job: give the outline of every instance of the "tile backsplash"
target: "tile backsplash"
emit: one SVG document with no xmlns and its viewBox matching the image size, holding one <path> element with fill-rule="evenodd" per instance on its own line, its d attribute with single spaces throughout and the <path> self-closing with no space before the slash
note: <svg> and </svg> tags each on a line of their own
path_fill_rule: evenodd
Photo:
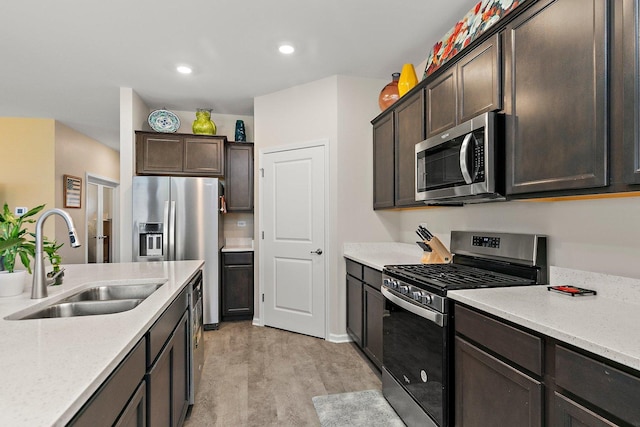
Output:
<svg viewBox="0 0 640 427">
<path fill-rule="evenodd" d="M 228 213 L 223 216 L 223 228 L 225 237 L 242 237 L 253 238 L 254 226 L 254 213 Z"/>
</svg>

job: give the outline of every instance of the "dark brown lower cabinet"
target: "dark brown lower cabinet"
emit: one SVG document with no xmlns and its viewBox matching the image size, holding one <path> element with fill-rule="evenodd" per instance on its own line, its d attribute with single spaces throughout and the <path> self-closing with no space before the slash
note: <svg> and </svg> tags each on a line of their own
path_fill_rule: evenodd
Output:
<svg viewBox="0 0 640 427">
<path fill-rule="evenodd" d="M 346 330 L 350 337 L 379 370 L 382 365 L 382 348 L 383 330 L 382 323 L 384 307 L 384 298 L 380 291 L 381 279 L 381 272 L 350 260 L 346 258 L 347 318 Z"/>
<path fill-rule="evenodd" d="M 365 284 L 363 288 L 364 312 L 364 316 L 366 327 L 364 331 L 364 339 L 363 350 L 369 357 L 375 365 L 381 368 L 382 364 L 382 352 L 383 324 L 382 326 L 384 308 L 385 304 L 384 299 L 379 289 L 377 289 Z"/>
<path fill-rule="evenodd" d="M 456 387 L 455 391 L 456 413 L 456 425 L 465 427 L 508 426 L 542 426 L 543 406 L 543 387 L 541 383 L 513 367 L 499 360 L 457 336 L 455 342 L 455 351 Z"/>
<path fill-rule="evenodd" d="M 480 426 L 535 426 L 576 427 L 640 426 L 640 372 L 545 336 L 487 314 L 455 304 L 455 425 L 461 427 Z"/>
<path fill-rule="evenodd" d="M 186 312 L 181 319 L 160 355 L 150 369 L 147 375 L 147 384 L 148 404 L 147 418 L 150 426 L 180 426 L 184 420 L 188 406 L 188 383 L 189 379 L 186 352 L 187 348 L 188 316 Z"/>
<path fill-rule="evenodd" d="M 122 414 L 115 425 L 115 427 L 141 427 L 146 426 L 146 383 L 141 383 L 129 403 L 125 408 Z"/>
<path fill-rule="evenodd" d="M 222 312 L 222 320 L 245 320 L 253 318 L 254 310 L 254 279 L 253 252 L 250 251 L 246 252 L 222 252 L 222 283 L 221 290 Z"/>
<path fill-rule="evenodd" d="M 85 426 L 90 427 L 111 426 L 122 419 L 123 408 L 131 408 L 140 406 L 135 401 L 141 397 L 137 394 L 141 386 L 144 390 L 144 375 L 146 368 L 145 355 L 145 341 L 141 340 L 125 359 L 114 371 L 72 420 L 68 425 L 76 427 Z M 139 424 L 126 423 L 122 425 L 134 425 L 138 427 L 145 427 L 144 415 Z"/>
<path fill-rule="evenodd" d="M 362 281 L 356 278 L 347 275 L 346 281 L 347 291 L 347 331 L 353 340 L 358 346 L 362 347 L 363 339 L 362 333 L 363 317 L 363 302 L 362 298 L 364 285 Z"/>
<path fill-rule="evenodd" d="M 552 425 L 560 427 L 614 427 L 618 425 L 609 421 L 599 415 L 559 393 L 555 392 L 553 397 L 554 403 L 554 419 Z"/>
<path fill-rule="evenodd" d="M 183 425 L 189 403 L 189 336 L 188 295 L 189 289 L 185 288 L 164 312 L 103 384 L 67 425 L 77 427 L 82 426 L 99 427 L 103 426 L 132 427 L 175 427 Z"/>
<path fill-rule="evenodd" d="M 561 390 L 563 395 L 571 394 L 595 411 L 604 411 L 610 415 L 609 420 L 620 419 L 614 424 L 626 424 L 634 426 L 640 426 L 640 377 L 612 366 L 604 361 L 600 361 L 558 343 L 555 347 L 555 385 Z M 585 424 L 589 425 L 601 425 L 599 424 Z"/>
</svg>

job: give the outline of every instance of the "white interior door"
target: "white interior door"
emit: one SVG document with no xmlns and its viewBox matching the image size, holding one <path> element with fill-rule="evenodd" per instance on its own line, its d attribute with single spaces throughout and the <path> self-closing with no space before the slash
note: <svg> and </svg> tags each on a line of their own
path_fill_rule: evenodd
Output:
<svg viewBox="0 0 640 427">
<path fill-rule="evenodd" d="M 114 262 L 114 243 L 115 231 L 114 227 L 115 201 L 115 183 L 94 177 L 90 176 L 87 178 L 86 197 L 86 243 L 85 241 L 87 263 L 107 263 Z"/>
<path fill-rule="evenodd" d="M 325 216 L 326 193 L 325 188 L 325 145 L 307 147 L 268 153 L 263 156 L 262 199 L 262 225 L 264 236 L 262 243 L 264 292 L 263 312 L 265 325 L 319 337 L 325 338 L 325 295 L 326 291 Z"/>
</svg>

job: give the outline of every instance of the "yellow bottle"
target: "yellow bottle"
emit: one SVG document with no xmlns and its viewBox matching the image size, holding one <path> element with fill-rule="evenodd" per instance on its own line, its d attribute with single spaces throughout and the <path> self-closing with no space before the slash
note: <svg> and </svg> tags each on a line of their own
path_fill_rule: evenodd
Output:
<svg viewBox="0 0 640 427">
<path fill-rule="evenodd" d="M 413 64 L 404 64 L 402 68 L 401 74 L 398 83 L 398 88 L 399 96 L 401 97 L 408 92 L 417 85 L 418 81 Z"/>
</svg>

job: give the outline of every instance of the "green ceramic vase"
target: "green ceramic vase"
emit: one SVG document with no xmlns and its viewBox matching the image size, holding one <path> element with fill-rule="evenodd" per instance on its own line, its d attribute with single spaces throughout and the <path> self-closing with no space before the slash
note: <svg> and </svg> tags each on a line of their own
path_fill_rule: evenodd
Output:
<svg viewBox="0 0 640 427">
<path fill-rule="evenodd" d="M 211 109 L 197 109 L 196 114 L 196 120 L 194 120 L 192 127 L 193 134 L 211 135 L 215 135 L 217 130 L 215 123 L 211 119 Z"/>
</svg>

